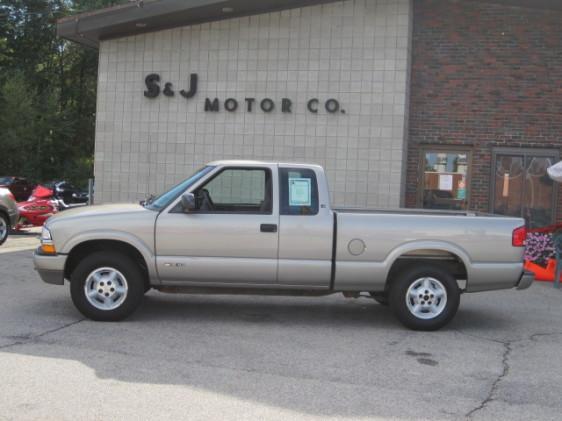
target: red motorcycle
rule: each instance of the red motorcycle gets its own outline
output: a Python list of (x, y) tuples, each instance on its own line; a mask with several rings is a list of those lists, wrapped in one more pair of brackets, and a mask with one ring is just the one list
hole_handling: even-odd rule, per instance
[(42, 226), (49, 217), (58, 212), (58, 208), (57, 201), (53, 199), (54, 194), (53, 190), (43, 186), (38, 185), (33, 191), (31, 195), (27, 201), (17, 203), (18, 209), (20, 214), (20, 218), (16, 229), (34, 226)]

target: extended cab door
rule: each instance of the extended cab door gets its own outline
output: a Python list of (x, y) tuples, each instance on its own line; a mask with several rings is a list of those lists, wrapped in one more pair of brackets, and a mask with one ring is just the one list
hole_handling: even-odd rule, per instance
[(318, 288), (325, 289), (330, 288), (331, 277), (334, 229), (334, 215), (330, 208), (329, 197), (325, 175), (321, 167), (315, 166), (279, 165), (280, 210), (279, 259), (278, 282), (284, 285), (304, 286), (308, 288)]
[(247, 285), (274, 284), (277, 280), (278, 229), (279, 222), (278, 203), (278, 186), (276, 165), (224, 167), (214, 173), (193, 191), (196, 199), (197, 210), (185, 214), (179, 205), (161, 213), (156, 222), (156, 248), (158, 273), (161, 281), (183, 283), (191, 285), (230, 284)]

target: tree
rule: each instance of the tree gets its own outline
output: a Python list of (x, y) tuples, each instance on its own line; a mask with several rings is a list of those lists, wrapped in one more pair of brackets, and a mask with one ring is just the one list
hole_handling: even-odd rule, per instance
[(56, 21), (63, 16), (114, 4), (123, 1), (105, 0), (0, 0), (0, 175), (8, 174), (21, 175), (40, 181), (59, 178), (65, 178), (82, 185), (92, 176), (93, 164), (97, 69), (97, 51), (61, 39), (56, 36)]

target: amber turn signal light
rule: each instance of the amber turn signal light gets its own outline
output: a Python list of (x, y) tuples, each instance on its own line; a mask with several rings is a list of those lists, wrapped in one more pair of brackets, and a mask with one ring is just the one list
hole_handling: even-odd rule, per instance
[(56, 254), (56, 250), (54, 245), (52, 244), (42, 244), (41, 247), (41, 252), (44, 254)]

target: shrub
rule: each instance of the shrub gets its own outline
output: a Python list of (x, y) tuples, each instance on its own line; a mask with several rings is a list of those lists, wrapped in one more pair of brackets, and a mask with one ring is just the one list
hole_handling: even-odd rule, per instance
[(528, 260), (538, 264), (545, 265), (547, 264), (548, 259), (555, 258), (554, 244), (553, 243), (552, 234), (548, 233), (529, 233), (526, 240), (526, 244), (524, 256), (525, 260)]

